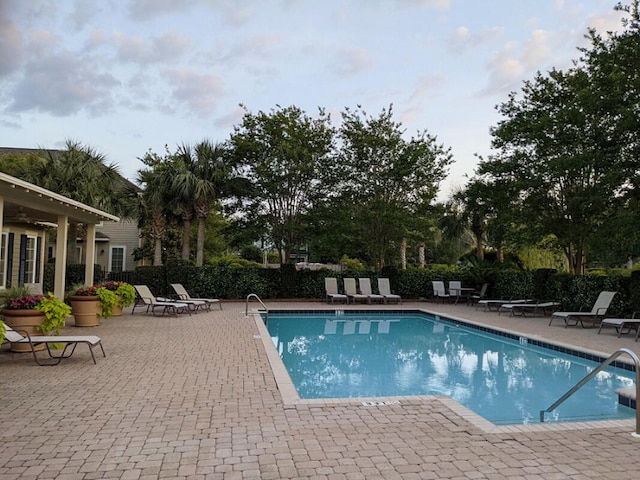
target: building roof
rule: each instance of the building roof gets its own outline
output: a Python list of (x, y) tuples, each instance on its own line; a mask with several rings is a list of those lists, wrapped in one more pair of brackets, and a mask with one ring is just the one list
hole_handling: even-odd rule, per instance
[(56, 224), (60, 215), (66, 215), (72, 221), (80, 223), (98, 223), (102, 221), (119, 221), (119, 217), (115, 216), (56, 193), (7, 174), (0, 172), (0, 195), (4, 200), (4, 222), (35, 223), (47, 223)]

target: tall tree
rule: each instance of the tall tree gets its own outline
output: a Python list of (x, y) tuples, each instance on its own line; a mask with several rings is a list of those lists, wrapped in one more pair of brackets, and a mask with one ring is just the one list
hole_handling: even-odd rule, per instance
[(370, 116), (360, 107), (354, 110), (346, 109), (342, 114), (342, 124), (339, 130), (340, 147), (339, 160), (336, 166), (341, 182), (341, 205), (350, 207), (350, 218), (357, 230), (363, 249), (378, 268), (384, 267), (391, 250), (395, 252), (396, 258), (404, 240), (412, 230), (416, 230), (416, 220), (432, 201), (437, 193), (440, 181), (445, 178), (448, 167), (452, 161), (450, 150), (437, 142), (437, 138), (425, 131), (419, 132), (408, 140), (404, 138), (402, 124), (393, 120), (392, 105), (376, 117)]
[[(193, 210), (198, 220), (198, 225), (196, 259), (196, 266), (202, 266), (204, 258), (204, 249), (206, 220), (215, 204), (221, 200), (225, 194), (225, 190), (233, 172), (233, 167), (228, 161), (224, 146), (205, 140), (192, 147), (186, 144), (179, 147), (176, 157), (179, 161), (177, 171), (172, 183), (172, 189), (180, 201), (183, 220), (187, 220), (188, 207), (186, 207), (189, 203), (193, 205)], [(188, 237), (184, 237), (187, 244), (188, 246)], [(183, 242), (183, 259), (185, 253)]]
[[(128, 186), (119, 173), (117, 166), (112, 163), (108, 163), (105, 156), (92, 147), (84, 145), (77, 141), (67, 140), (64, 150), (43, 150), (17, 175), (25, 180), (60, 194), (91, 206), (113, 214), (128, 216), (131, 212), (132, 207), (124, 193)], [(76, 241), (79, 235), (77, 224), (70, 224), (67, 264), (77, 264)]]
[(148, 238), (153, 244), (153, 265), (162, 265), (162, 242), (166, 235), (170, 217), (174, 214), (171, 209), (172, 183), (175, 172), (173, 165), (173, 160), (168, 152), (165, 158), (149, 151), (141, 160), (149, 168), (138, 170), (137, 182), (144, 189), (138, 197), (138, 214), (139, 224), (144, 238)]
[(251, 198), (244, 206), (246, 222), (266, 225), (266, 234), (280, 254), (280, 263), (289, 263), (292, 250), (304, 245), (307, 239), (305, 218), (316, 201), (322, 196), (327, 185), (325, 180), (330, 173), (330, 155), (332, 151), (334, 131), (330, 124), (330, 117), (322, 109), (315, 120), (296, 106), (278, 107), (269, 112), (245, 113), (241, 125), (235, 127), (230, 142), (233, 155), (242, 166), (243, 173), (253, 186)]
[(538, 73), (532, 81), (525, 82), (520, 95), (513, 93), (497, 108), (504, 117), (491, 131), (498, 154), (480, 164), (479, 173), (488, 175), (490, 179), (507, 184), (512, 194), (512, 203), (520, 206), (520, 216), (533, 226), (540, 239), (552, 233), (565, 253), (571, 273), (584, 273), (588, 253), (604, 223), (624, 207), (625, 192), (636, 191), (638, 142), (640, 100), (636, 92), (640, 91), (639, 74), (640, 43), (637, 4), (634, 0), (631, 10), (632, 18), (624, 32), (603, 38), (593, 30), (589, 31), (592, 47), (582, 50), (580, 61), (566, 71), (552, 70), (545, 75)]

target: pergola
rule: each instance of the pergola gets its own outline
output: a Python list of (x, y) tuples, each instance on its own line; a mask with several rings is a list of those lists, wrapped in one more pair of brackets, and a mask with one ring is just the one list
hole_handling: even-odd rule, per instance
[(94, 268), (96, 224), (105, 221), (119, 221), (119, 217), (112, 215), (30, 183), (0, 172), (0, 231), (2, 231), (6, 218), (11, 219), (11, 223), (27, 223), (56, 228), (57, 232), (55, 259), (54, 295), (58, 298), (64, 299), (66, 272), (67, 242), (70, 223), (76, 223), (85, 225), (87, 238), (84, 254), (85, 268), (85, 281), (92, 281), (94, 273)]

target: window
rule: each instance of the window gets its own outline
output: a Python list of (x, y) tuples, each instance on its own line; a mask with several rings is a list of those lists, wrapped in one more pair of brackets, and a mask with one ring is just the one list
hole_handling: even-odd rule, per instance
[(126, 250), (126, 246), (112, 246), (110, 249), (110, 257), (109, 264), (111, 272), (120, 272), (125, 271), (126, 267), (125, 254)]
[(7, 234), (3, 232), (1, 236), (0, 249), (0, 288), (4, 288), (6, 285), (6, 269), (7, 261), (6, 263), (7, 249)]
[(34, 237), (28, 236), (26, 242), (26, 252), (25, 275), (25, 282), (32, 283), (36, 281), (36, 238)]

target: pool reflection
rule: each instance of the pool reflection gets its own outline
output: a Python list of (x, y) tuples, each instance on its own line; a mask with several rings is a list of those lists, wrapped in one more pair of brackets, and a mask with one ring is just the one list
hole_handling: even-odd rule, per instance
[[(269, 331), (301, 398), (370, 397), (408, 395), (448, 395), (495, 423), (522, 423), (537, 422), (540, 410), (547, 407), (594, 368), (592, 363), (582, 359), (566, 356), (499, 337), (417, 315), (408, 318), (371, 315), (364, 317), (345, 314), (340, 316), (327, 315), (294, 319), (269, 315)], [(556, 412), (555, 419), (564, 421), (584, 416), (631, 416), (634, 411), (618, 405), (614, 390), (634, 384), (630, 378), (605, 371), (582, 389)]]

